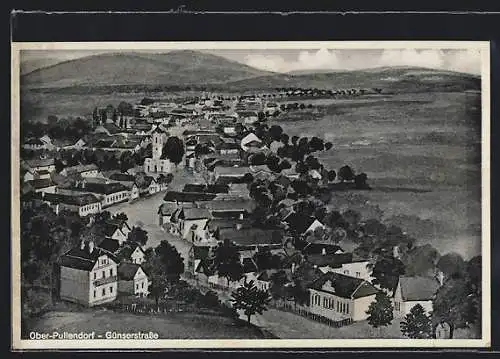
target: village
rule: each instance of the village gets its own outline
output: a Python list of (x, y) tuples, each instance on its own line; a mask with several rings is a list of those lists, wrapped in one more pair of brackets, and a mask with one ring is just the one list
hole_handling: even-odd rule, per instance
[[(451, 338), (453, 329), (442, 324), (452, 322), (453, 303), (443, 300), (451, 290), (445, 283), (468, 269), (451, 258), (446, 258), (443, 265), (430, 264), (421, 270), (405, 270), (406, 263), (432, 261), (425, 253), (415, 253), (415, 240), (398, 227), (388, 226), (349, 210), (340, 213), (328, 206), (335, 191), (370, 191), (369, 176), (341, 162), (337, 168), (325, 168), (317, 157), (321, 152), (334, 150), (334, 145), (319, 137), (288, 136), (279, 125), (267, 123), (284, 113), (311, 109), (312, 105), (295, 103), (295, 99), (328, 96), (354, 96), (376, 90), (350, 89), (318, 92), (313, 89), (278, 89), (276, 93), (233, 96), (206, 94), (180, 101), (165, 101), (146, 98), (136, 104), (121, 103), (118, 107), (95, 108), (84, 135), (70, 140), (44, 133), (30, 133), (21, 145), (26, 156), (21, 157), (21, 208), (32, 216), (21, 220), (28, 222), (44, 211), (51, 211), (50, 218), (65, 216), (71, 219), (69, 241), (54, 246), (56, 253), (45, 253), (57, 299), (91, 308), (115, 303), (136, 308), (148, 303), (159, 309), (162, 301), (171, 296), (180, 281), (204, 294), (216, 294), (218, 302), (235, 310), (239, 316), (253, 324), (267, 326), (265, 319), (267, 309), (292, 315), (307, 328), (309, 322), (319, 323), (329, 330), (338, 330), (360, 323), (368, 328), (404, 322), (401, 331), (409, 338)], [(29, 259), (23, 265), (28, 277), (34, 260)], [(26, 236), (32, 238), (37, 233), (33, 226), (26, 229)], [(38, 248), (27, 248), (27, 254), (38, 253)]]

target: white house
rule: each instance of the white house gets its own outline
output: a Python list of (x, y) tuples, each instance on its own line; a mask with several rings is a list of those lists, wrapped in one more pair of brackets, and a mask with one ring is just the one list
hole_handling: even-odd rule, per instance
[(433, 310), (432, 300), (440, 285), (437, 279), (433, 278), (414, 276), (416, 277), (402, 276), (399, 279), (398, 284), (394, 292), (393, 300), (394, 302), (394, 318), (401, 318), (408, 314), (415, 305), (420, 304), (428, 314)]
[(150, 283), (148, 277), (140, 265), (138, 264), (126, 262), (121, 262), (118, 268), (118, 290), (120, 294), (124, 294), (140, 296), (147, 296), (149, 292), (148, 288)]
[(99, 169), (97, 165), (93, 164), (89, 164), (87, 165), (80, 165), (68, 167), (64, 168), (60, 173), (61, 175), (66, 176), (77, 174), (81, 175), (83, 177), (97, 177), (99, 174)]
[(328, 266), (320, 268), (323, 272), (333, 272), (353, 277), (358, 278), (371, 282), (373, 278), (371, 275), (372, 271), (370, 265), (369, 267), (370, 262), (366, 260), (360, 260), (358, 261), (352, 261), (347, 263), (343, 263), (336, 267)]
[(370, 305), (375, 299), (378, 289), (368, 282), (361, 279), (330, 272), (323, 275), (311, 284), (309, 288), (310, 299), (309, 304), (309, 309), (312, 314), (335, 321), (350, 319), (353, 321), (365, 320), (368, 316), (367, 311)]
[(64, 254), (60, 259), (59, 263), (60, 269), (60, 295), (61, 299), (89, 306), (93, 306), (113, 301), (117, 296), (117, 260), (112, 254), (94, 246), (93, 242), (86, 243), (82, 241), (80, 246), (72, 249)]
[(199, 208), (182, 208), (178, 216), (179, 224), (179, 231), (183, 239), (194, 241), (196, 238), (204, 235), (204, 229), (207, 223), (211, 217), (210, 213), (207, 209)]
[(253, 133), (250, 133), (244, 137), (241, 141), (240, 144), (241, 148), (245, 151), (247, 151), (252, 147), (259, 147), (259, 148), (263, 146), (263, 144), (262, 140)]

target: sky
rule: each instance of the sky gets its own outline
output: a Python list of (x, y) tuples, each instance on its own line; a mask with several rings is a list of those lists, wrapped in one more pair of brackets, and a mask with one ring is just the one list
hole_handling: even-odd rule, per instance
[[(479, 75), (481, 71), (481, 58), (479, 50), (435, 49), (332, 49), (323, 48), (315, 50), (283, 49), (247, 50), (238, 49), (234, 50), (202, 50), (217, 55), (263, 70), (278, 72), (302, 71), (351, 70), (391, 66), (413, 66), (462, 72)], [(117, 50), (102, 51), (74, 50), (24, 50), (21, 56), (21, 63), (38, 62), (53, 62), (64, 61), (86, 56), (109, 52), (117, 52)], [(158, 52), (158, 50), (150, 51), (140, 50), (144, 52)]]

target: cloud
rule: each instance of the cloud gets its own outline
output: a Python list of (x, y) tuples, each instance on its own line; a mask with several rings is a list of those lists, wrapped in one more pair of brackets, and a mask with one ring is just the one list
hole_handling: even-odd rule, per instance
[(246, 56), (245, 63), (250, 66), (268, 71), (279, 72), (286, 72), (300, 70), (349, 70), (391, 66), (411, 66), (463, 72), (475, 74), (481, 74), (481, 58), (479, 50), (451, 50), (429, 49), (389, 49), (381, 51), (359, 50), (335, 50), (321, 49), (316, 51), (300, 51), (295, 59), (286, 59), (281, 55), (253, 54)]

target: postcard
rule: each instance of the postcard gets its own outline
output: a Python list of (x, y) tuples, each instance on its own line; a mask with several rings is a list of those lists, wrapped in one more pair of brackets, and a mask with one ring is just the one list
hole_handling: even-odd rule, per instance
[(12, 273), (12, 349), (17, 350), (95, 349), (348, 348), (477, 348), (490, 346), (490, 59), (488, 42), (393, 41), (309, 42), (146, 42), (12, 43)]

